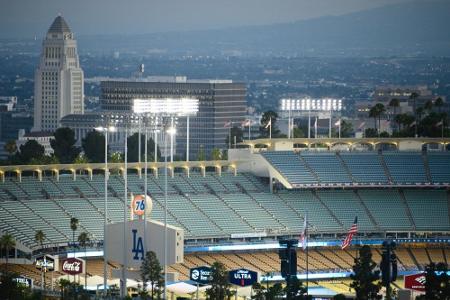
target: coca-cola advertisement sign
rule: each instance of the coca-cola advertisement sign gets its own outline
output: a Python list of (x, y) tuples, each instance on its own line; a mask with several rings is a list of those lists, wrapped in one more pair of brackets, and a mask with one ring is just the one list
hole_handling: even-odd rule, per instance
[(76, 258), (69, 258), (65, 260), (64, 260), (62, 264), (62, 271), (67, 274), (71, 275), (75, 275), (83, 273), (83, 261)]

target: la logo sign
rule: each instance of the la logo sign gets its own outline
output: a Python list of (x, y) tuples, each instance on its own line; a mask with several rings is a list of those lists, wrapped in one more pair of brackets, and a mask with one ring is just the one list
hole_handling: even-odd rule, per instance
[(133, 242), (132, 253), (134, 254), (133, 259), (136, 260), (143, 260), (144, 258), (144, 252), (143, 241), (141, 236), (138, 236), (138, 231), (137, 229), (133, 229), (132, 232)]

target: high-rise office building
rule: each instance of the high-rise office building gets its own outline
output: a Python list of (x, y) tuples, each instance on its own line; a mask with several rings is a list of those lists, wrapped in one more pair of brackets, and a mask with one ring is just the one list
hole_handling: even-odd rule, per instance
[[(213, 148), (227, 149), (226, 140), (230, 130), (224, 124), (240, 126), (241, 122), (245, 119), (246, 109), (246, 86), (242, 83), (236, 83), (230, 80), (188, 80), (184, 77), (177, 77), (172, 80), (166, 80), (166, 82), (156, 81), (105, 81), (101, 83), (102, 94), (100, 100), (103, 111), (118, 112), (131, 112), (133, 99), (160, 98), (194, 98), (199, 100), (199, 110), (196, 116), (190, 118), (189, 126), (190, 130), (189, 139), (189, 157), (196, 160), (198, 151), (203, 150), (208, 158)], [(187, 131), (186, 117), (177, 119), (176, 154), (184, 158), (186, 153)]]
[[(83, 115), (69, 115), (63, 118), (62, 125), (74, 129), (78, 143), (90, 131), (95, 127), (100, 125), (111, 116), (118, 116), (132, 113), (133, 99), (168, 98), (194, 98), (199, 100), (199, 110), (196, 116), (190, 117), (189, 124), (189, 158), (193, 160), (197, 158), (197, 154), (202, 149), (208, 158), (213, 148), (227, 149), (226, 139), (230, 131), (225, 125), (239, 126), (246, 116), (246, 88), (244, 83), (236, 83), (230, 80), (189, 80), (185, 77), (179, 76), (175, 77), (160, 77), (133, 81), (125, 79), (105, 81), (101, 82), (102, 93), (100, 98), (102, 111)], [(187, 120), (185, 117), (177, 119), (175, 154), (185, 159), (187, 148)], [(123, 133), (119, 132), (112, 135), (110, 142), (112, 149), (119, 151), (123, 148)], [(158, 135), (158, 143), (161, 148), (164, 132)], [(164, 154), (167, 150), (161, 149)]]
[(76, 41), (68, 25), (62, 16), (58, 16), (51, 25), (43, 41), (43, 47), (39, 65), (35, 72), (34, 122), (33, 131), (54, 131), (59, 127), (61, 118), (69, 114), (84, 114), (84, 105), (83, 101), (84, 95), (84, 77), (82, 69), (80, 68)]

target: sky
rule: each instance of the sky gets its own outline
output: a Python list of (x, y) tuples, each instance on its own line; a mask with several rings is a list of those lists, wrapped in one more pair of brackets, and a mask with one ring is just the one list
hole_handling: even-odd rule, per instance
[(157, 32), (191, 30), (199, 30), (234, 27), (250, 25), (263, 25), (309, 19), (329, 15), (339, 15), (410, 0), (221, 0), (73, 0), (0, 0), (0, 38), (25, 37), (42, 37), (55, 17), (60, 14), (65, 18), (72, 30), (78, 35), (117, 34), (136, 34)]

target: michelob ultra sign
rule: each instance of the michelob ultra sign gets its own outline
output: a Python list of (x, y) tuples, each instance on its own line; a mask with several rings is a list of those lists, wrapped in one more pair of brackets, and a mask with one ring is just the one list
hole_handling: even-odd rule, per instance
[(238, 270), (233, 270), (229, 272), (229, 281), (230, 283), (244, 287), (245, 286), (250, 286), (254, 284), (258, 279), (258, 273), (247, 269), (236, 269)]

